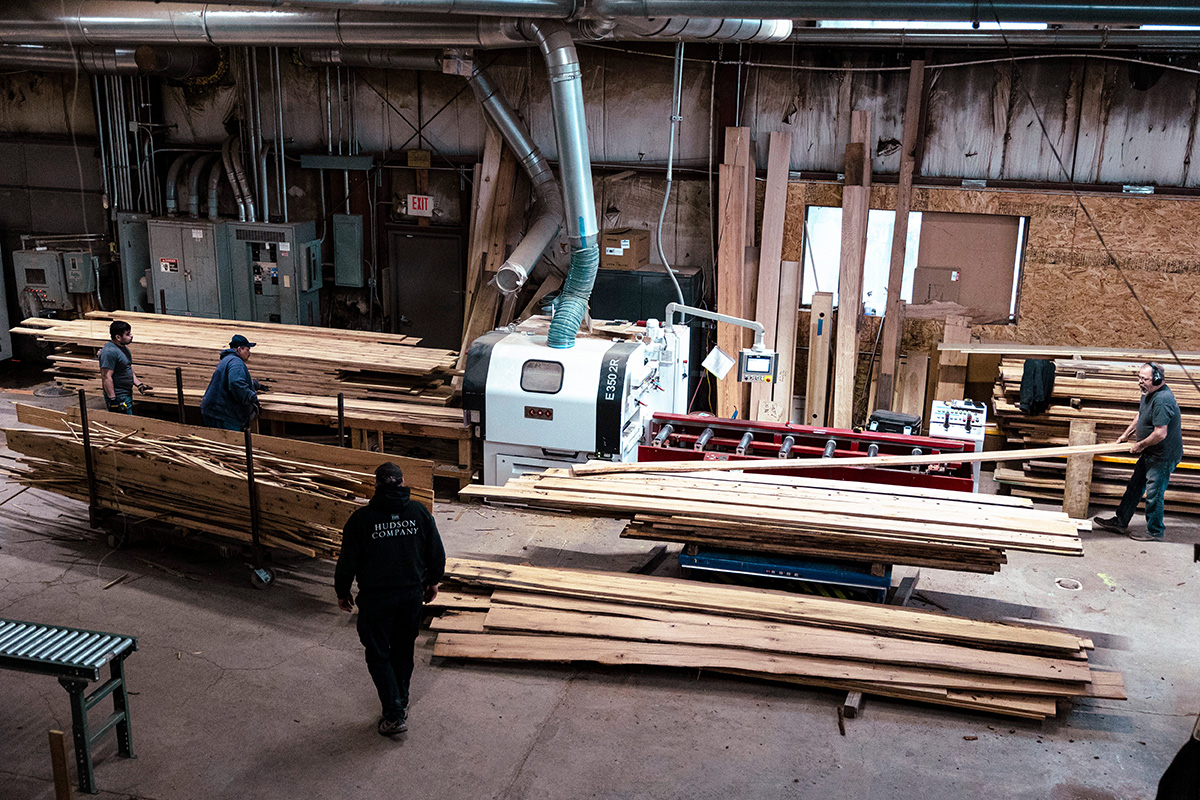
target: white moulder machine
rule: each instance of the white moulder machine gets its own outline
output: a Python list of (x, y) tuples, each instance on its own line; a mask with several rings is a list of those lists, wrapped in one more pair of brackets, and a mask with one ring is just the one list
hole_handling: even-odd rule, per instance
[(688, 377), (694, 365), (689, 364), (690, 329), (671, 320), (679, 311), (755, 329), (755, 347), (741, 351), (739, 361), (773, 373), (776, 354), (762, 347), (762, 325), (672, 303), (666, 308), (666, 323), (648, 319), (646, 331), (632, 339), (578, 338), (572, 348), (549, 348), (545, 336), (509, 329), (493, 331), (474, 341), (468, 351), (463, 381), (463, 412), (483, 441), (484, 484), (498, 485), (517, 475), (598, 459), (625, 462), (636, 462), (638, 445), (644, 440), (653, 413), (688, 413)]

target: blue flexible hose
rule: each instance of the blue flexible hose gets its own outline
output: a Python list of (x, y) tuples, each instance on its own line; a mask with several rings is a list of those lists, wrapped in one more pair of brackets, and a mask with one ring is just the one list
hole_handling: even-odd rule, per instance
[(553, 348), (566, 349), (574, 346), (577, 333), (588, 310), (588, 301), (599, 269), (599, 245), (594, 241), (590, 244), (572, 251), (568, 273), (547, 334), (547, 345)]

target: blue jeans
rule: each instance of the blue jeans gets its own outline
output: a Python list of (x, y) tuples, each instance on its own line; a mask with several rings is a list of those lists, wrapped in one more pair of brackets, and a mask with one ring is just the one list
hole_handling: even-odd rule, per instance
[(412, 589), (374, 591), (359, 594), (357, 629), (364, 648), (367, 666), (378, 693), (384, 717), (392, 721), (400, 719), (408, 707), (410, 680), (414, 665), (414, 647), (423, 615), (423, 587), (419, 586)]
[(203, 422), (205, 427), (215, 428), (236, 431), (242, 431), (245, 427), (234, 421), (207, 415), (202, 415)]
[(1175, 464), (1158, 461), (1150, 461), (1144, 455), (1138, 459), (1115, 517), (1123, 526), (1127, 526), (1132, 518), (1144, 493), (1145, 501), (1145, 513), (1148, 533), (1158, 538), (1165, 537), (1164, 512), (1164, 499), (1170, 475), (1174, 471)]

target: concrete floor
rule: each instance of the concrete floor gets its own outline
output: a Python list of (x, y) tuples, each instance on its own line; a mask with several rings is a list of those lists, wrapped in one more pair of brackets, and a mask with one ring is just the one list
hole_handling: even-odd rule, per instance
[[(284, 559), (278, 585), (267, 592), (253, 589), (243, 563), (152, 541), (115, 552), (87, 527), (85, 506), (41, 491), (28, 491), (0, 507), (0, 616), (135, 634), (141, 649), (127, 661), (136, 761), (118, 758), (111, 737), (97, 748), (96, 777), (103, 796), (126, 798), (529, 798), (1053, 798), (1152, 798), (1158, 778), (1188, 735), (1200, 704), (1200, 620), (1193, 546), (1200, 538), (1198, 519), (1168, 518), (1168, 543), (1147, 545), (1101, 533), (1085, 534), (1085, 559), (1011, 553), (1011, 563), (994, 577), (922, 570), (917, 606), (929, 601), (977, 619), (1035, 619), (1085, 632), (1096, 640), (1095, 663), (1123, 670), (1129, 701), (1084, 701), (1044, 725), (872, 697), (840, 737), (835, 716), (840, 694), (678, 670), (431, 663), (429, 635), (419, 638), (409, 733), (393, 740), (376, 735), (377, 704), (351, 618), (336, 609), (330, 563)], [(619, 540), (620, 523), (444, 502), (436, 514), (449, 553), (553, 565), (627, 569), (642, 560), (651, 544)], [(51, 678), (0, 670), (0, 798), (52, 798), (46, 730), (71, 730), (67, 693)], [(36, 398), (28, 386), (0, 392), (0, 426), (15, 426), (11, 400), (63, 406), (68, 400)], [(1081, 582), (1079, 592), (1055, 586), (1060, 576)], [(0, 503), (19, 488), (0, 480)]]

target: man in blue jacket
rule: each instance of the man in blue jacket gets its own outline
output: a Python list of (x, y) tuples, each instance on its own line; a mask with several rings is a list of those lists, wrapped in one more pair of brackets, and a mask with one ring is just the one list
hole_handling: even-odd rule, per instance
[(390, 461), (376, 468), (376, 491), (368, 505), (355, 511), (344, 526), (340, 554), (335, 570), (335, 590), (341, 610), (352, 612), (355, 602), (350, 589), (355, 578), (359, 589), (357, 630), (365, 651), (367, 665), (383, 708), (377, 728), (381, 735), (390, 736), (407, 731), (409, 689), (414, 663), (414, 646), (423, 614), (423, 604), (434, 601), (445, 567), (445, 552), (433, 517), (423, 505), (411, 499), (410, 489), (405, 485), (401, 468)]
[(230, 430), (245, 430), (250, 423), (259, 407), (258, 394), (268, 390), (251, 377), (246, 363), (250, 356), (250, 349), (256, 345), (241, 334), (232, 337), (229, 347), (221, 352), (220, 360), (201, 402), (201, 412), (205, 426)]

